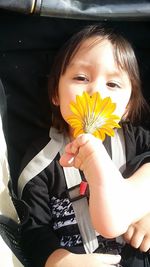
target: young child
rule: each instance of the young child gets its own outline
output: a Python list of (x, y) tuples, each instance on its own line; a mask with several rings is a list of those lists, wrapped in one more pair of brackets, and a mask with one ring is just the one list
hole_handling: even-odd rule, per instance
[[(124, 38), (110, 30), (93, 25), (85, 28), (70, 39), (59, 53), (53, 66), (49, 81), (49, 88), (50, 102), (52, 106), (52, 127), (50, 131), (50, 138), (46, 137), (36, 142), (25, 157), (18, 183), (18, 193), (20, 197), (27, 205), (29, 209), (29, 216), (22, 228), (22, 241), (24, 249), (32, 262), (33, 266), (57, 267), (84, 266), (89, 267), (116, 266), (120, 259), (112, 255), (104, 255), (100, 253), (120, 253), (122, 257), (122, 267), (150, 266), (148, 262), (149, 254), (141, 252), (119, 241), (116, 237), (125, 233), (128, 243), (134, 237), (134, 233), (129, 233), (132, 226), (136, 225), (140, 233), (141, 225), (146, 225), (144, 234), (147, 238), (147, 245), (142, 250), (149, 250), (150, 232), (148, 225), (149, 211), (149, 202), (150, 198), (148, 193), (150, 165), (150, 132), (137, 124), (141, 122), (141, 114), (146, 111), (146, 105), (140, 89), (140, 81), (137, 63), (132, 47)], [(100, 92), (102, 97), (109, 96), (117, 105), (115, 113), (121, 117), (121, 129), (123, 129), (123, 136), (119, 131), (115, 131), (115, 137), (111, 138), (107, 137), (103, 143), (98, 139), (89, 134), (83, 134), (74, 140), (73, 130), (68, 124), (66, 119), (71, 113), (69, 105), (71, 101), (75, 101), (77, 95), (81, 95), (84, 91), (92, 96), (94, 92)], [(85, 213), (88, 217), (86, 197), (75, 196), (75, 198), (71, 196), (72, 189), (77, 188), (74, 180), (78, 180), (79, 175), (84, 182), (86, 178), (89, 185), (89, 208), (93, 226), (98, 232), (94, 237), (95, 231), (90, 230), (92, 237), (88, 243), (84, 234), (86, 227), (91, 229), (90, 218), (86, 220)], [(121, 139), (121, 152), (118, 156), (117, 168), (111, 159), (114, 154), (114, 147), (117, 151), (114, 141), (116, 137)], [(94, 244), (95, 249), (88, 249), (87, 244)], [(66, 143), (70, 143), (66, 147), (64, 155), (63, 151)], [(143, 237), (138, 243), (138, 248), (142, 243)], [(124, 139), (125, 146), (122, 145)]]

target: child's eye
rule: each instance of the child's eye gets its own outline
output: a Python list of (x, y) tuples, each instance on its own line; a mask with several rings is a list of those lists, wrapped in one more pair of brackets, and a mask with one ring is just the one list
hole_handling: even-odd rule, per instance
[(120, 84), (115, 82), (109, 82), (108, 81), (107, 86), (113, 89), (114, 87), (114, 89), (121, 88)]
[(79, 81), (83, 81), (88, 82), (89, 80), (87, 76), (83, 75), (78, 75), (76, 76), (72, 79)]

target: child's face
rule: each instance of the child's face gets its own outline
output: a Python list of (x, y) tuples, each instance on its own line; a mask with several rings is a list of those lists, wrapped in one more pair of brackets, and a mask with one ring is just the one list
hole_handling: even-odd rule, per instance
[(60, 78), (59, 83), (59, 92), (58, 90), (59, 99), (57, 100), (57, 104), (60, 105), (60, 110), (62, 115), (64, 119), (71, 114), (69, 105), (71, 101), (75, 101), (76, 95), (82, 95), (83, 91), (85, 91), (92, 95), (95, 91), (99, 91), (102, 97), (110, 96), (113, 102), (117, 104), (115, 114), (122, 117), (125, 112), (128, 103), (131, 95), (131, 83), (127, 73), (124, 71), (118, 68), (114, 58), (112, 45), (108, 40), (104, 40), (93, 44), (93, 42), (99, 38), (96, 37), (92, 37), (83, 42), (81, 46), (78, 51), (72, 59), (65, 72)]

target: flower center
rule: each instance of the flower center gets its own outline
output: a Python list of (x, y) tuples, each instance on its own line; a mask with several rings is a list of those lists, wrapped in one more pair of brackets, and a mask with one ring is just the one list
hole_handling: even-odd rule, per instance
[(98, 121), (97, 118), (97, 117), (90, 116), (84, 123), (84, 127), (83, 127), (85, 132), (88, 133), (89, 133), (93, 134), (95, 131), (103, 126), (105, 122), (105, 118), (103, 117), (99, 117)]

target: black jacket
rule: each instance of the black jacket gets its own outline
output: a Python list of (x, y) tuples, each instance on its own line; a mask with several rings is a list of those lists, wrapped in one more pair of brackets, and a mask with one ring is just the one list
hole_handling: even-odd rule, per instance
[[(59, 156), (58, 154), (51, 164), (40, 173), (27, 183), (23, 191), (22, 200), (25, 201), (29, 209), (29, 216), (22, 229), (22, 240), (24, 249), (29, 258), (31, 258), (33, 266), (40, 267), (44, 266), (45, 261), (52, 252), (58, 248), (63, 247), (75, 253), (85, 253), (82, 243), (82, 239), (76, 221), (72, 205), (69, 199), (65, 180), (63, 170), (59, 163)], [(150, 161), (150, 131), (141, 127), (134, 127), (129, 123), (124, 123), (122, 126), (124, 131), (126, 151), (126, 169), (122, 175), (126, 178), (131, 175), (143, 164)], [(22, 164), (22, 170), (26, 165), (49, 141), (48, 135), (37, 142), (30, 148), (25, 157)], [(107, 247), (105, 251), (101, 250), (99, 252), (109, 252), (108, 248), (109, 244), (105, 238), (99, 237), (99, 245), (103, 242)], [(111, 154), (110, 138), (106, 138), (104, 144), (110, 156)]]

